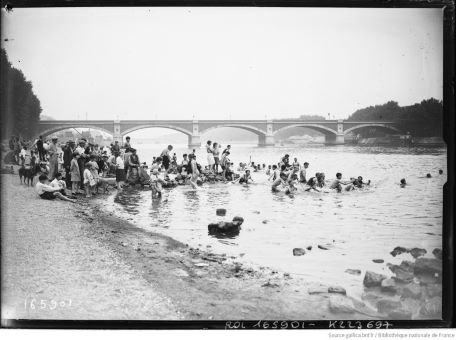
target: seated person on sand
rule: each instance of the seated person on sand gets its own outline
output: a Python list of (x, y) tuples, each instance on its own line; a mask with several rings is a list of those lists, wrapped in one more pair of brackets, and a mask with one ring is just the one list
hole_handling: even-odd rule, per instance
[(37, 193), (42, 199), (51, 200), (55, 199), (56, 198), (74, 203), (76, 200), (69, 198), (65, 196), (60, 192), (61, 188), (59, 187), (53, 187), (48, 184), (48, 179), (46, 175), (42, 174), (41, 174), (38, 179), (39, 180), (35, 186), (35, 189)]
[(334, 189), (338, 191), (336, 192), (341, 192), (342, 190), (342, 185), (347, 185), (351, 183), (350, 181), (342, 181), (342, 175), (341, 173), (337, 173), (336, 175), (336, 179), (331, 183), (330, 188), (330, 189)]
[(248, 169), (244, 171), (246, 172), (236, 181), (240, 184), (248, 184), (253, 182), (253, 180), (251, 176), (250, 171), (249, 169)]
[(55, 176), (54, 180), (50, 182), (50, 184), (49, 185), (54, 188), (58, 188), (61, 190), (59, 191), (62, 195), (66, 196), (66, 184), (64, 180), (62, 180), (62, 175), (59, 171)]

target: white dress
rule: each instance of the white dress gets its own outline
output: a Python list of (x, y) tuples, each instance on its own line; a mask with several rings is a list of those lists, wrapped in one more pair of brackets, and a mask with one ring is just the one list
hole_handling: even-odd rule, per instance
[(207, 154), (208, 165), (211, 166), (215, 164), (215, 162), (212, 150), (210, 147), (211, 146), (206, 146)]

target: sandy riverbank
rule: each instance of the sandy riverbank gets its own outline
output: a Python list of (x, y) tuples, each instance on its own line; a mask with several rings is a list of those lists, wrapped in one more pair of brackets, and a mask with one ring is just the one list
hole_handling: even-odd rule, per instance
[[(232, 258), (200, 249), (193, 249), (166, 236), (146, 231), (103, 211), (103, 195), (88, 201), (81, 199), (75, 204), (60, 201), (50, 202), (39, 199), (31, 188), (19, 186), (17, 175), (2, 175), (2, 254), (4, 273), (2, 281), (3, 318), (99, 319), (289, 319), (314, 320), (337, 319), (381, 319), (386, 317), (363, 303), (339, 293), (328, 293), (328, 288), (267, 268), (256, 270), (246, 267)], [(52, 309), (48, 307), (31, 309), (26, 300), (72, 300), (71, 305)]]

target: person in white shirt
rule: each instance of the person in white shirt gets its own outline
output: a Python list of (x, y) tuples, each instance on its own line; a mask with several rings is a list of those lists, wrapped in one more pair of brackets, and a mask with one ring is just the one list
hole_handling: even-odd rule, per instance
[(50, 186), (55, 188), (59, 188), (61, 193), (64, 195), (66, 195), (65, 191), (66, 187), (66, 184), (64, 180), (62, 180), (62, 175), (59, 171), (55, 176), (54, 180), (52, 182), (51, 180)]
[(85, 165), (85, 169), (83, 174), (84, 188), (86, 193), (86, 197), (88, 198), (92, 196), (93, 193), (94, 195), (94, 191), (96, 184), (96, 182), (94, 178), (91, 170), (92, 166), (92, 162), (87, 162)]
[(73, 199), (71, 199), (61, 194), (60, 189), (61, 191), (60, 187), (53, 187), (45, 183), (49, 180), (48, 179), (46, 175), (43, 174), (39, 176), (39, 182), (35, 185), (35, 189), (37, 193), (42, 199), (51, 200), (58, 198), (62, 200), (67, 201), (74, 203), (77, 201)]
[(116, 177), (117, 187), (120, 192), (122, 189), (123, 184), (125, 180), (125, 166), (124, 162), (123, 157), (121, 157), (119, 152), (117, 152), (115, 153), (116, 161)]

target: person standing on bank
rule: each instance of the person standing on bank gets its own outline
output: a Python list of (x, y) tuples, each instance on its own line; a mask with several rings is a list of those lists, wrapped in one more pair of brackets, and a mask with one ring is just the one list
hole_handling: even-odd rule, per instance
[(73, 156), (73, 155), (75, 148), (75, 144), (71, 139), (67, 144), (64, 150), (63, 155), (63, 164), (65, 171), (65, 178), (66, 188), (70, 188), (72, 184), (70, 166), (71, 168), (71, 163)]
[(119, 191), (123, 190), (122, 189), (123, 184), (125, 180), (125, 172), (124, 167), (125, 167), (123, 158), (121, 157), (119, 152), (117, 152), (114, 154), (116, 158), (116, 180), (118, 192)]
[(212, 142), (209, 140), (206, 145), (207, 156), (208, 166), (210, 170), (212, 170), (215, 163), (213, 152), (213, 149), (211, 148)]
[(130, 137), (128, 136), (127, 135), (126, 140), (123, 147), (126, 149), (130, 149), (131, 147), (130, 141)]
[(217, 175), (220, 162), (220, 157), (219, 159), (220, 151), (220, 147), (218, 143), (214, 142), (213, 145), (213, 149), (214, 163), (213, 170), (216, 175)]
[(39, 154), (39, 160), (41, 161), (45, 161), (45, 151), (44, 149), (42, 136), (39, 136), (39, 138), (36, 142), (37, 149)]
[(58, 171), (58, 157), (57, 142), (58, 138), (57, 137), (53, 137), (49, 149), (49, 157), (50, 155), (49, 162), (49, 180), (52, 181), (55, 177)]

